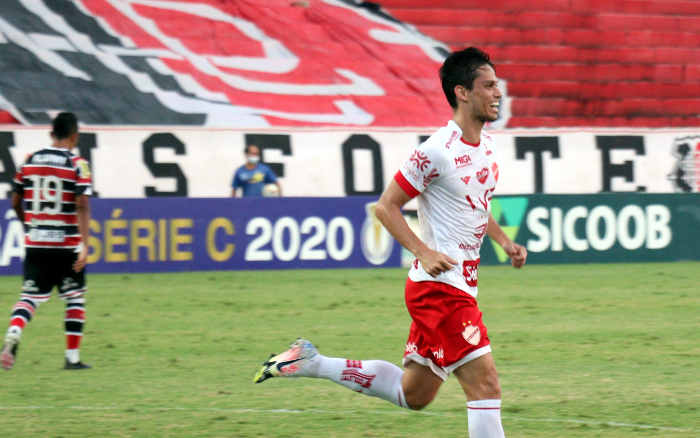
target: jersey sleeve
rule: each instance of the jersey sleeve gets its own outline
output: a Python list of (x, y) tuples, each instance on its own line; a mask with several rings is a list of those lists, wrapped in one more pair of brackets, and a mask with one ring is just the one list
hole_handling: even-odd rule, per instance
[(77, 180), (76, 178), (75, 192), (76, 196), (79, 195), (92, 195), (92, 179), (89, 164), (83, 157), (77, 157), (73, 159), (76, 170)]
[(418, 195), (424, 191), (434, 179), (440, 177), (440, 156), (433, 148), (424, 143), (415, 149), (396, 174), (394, 178), (403, 191), (412, 198)]

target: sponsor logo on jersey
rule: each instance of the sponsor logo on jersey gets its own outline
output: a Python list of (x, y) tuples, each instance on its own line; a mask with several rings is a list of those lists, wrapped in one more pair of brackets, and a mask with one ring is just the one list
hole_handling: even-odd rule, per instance
[(34, 164), (46, 164), (63, 165), (67, 165), (67, 157), (61, 155), (49, 154), (37, 154), (33, 156), (31, 162)]
[(410, 162), (414, 163), (415, 167), (421, 171), (423, 171), (428, 168), (428, 167), (431, 162), (428, 158), (426, 154), (416, 149), (410, 159)]
[(468, 154), (464, 154), (464, 155), (457, 157), (454, 158), (456, 168), (461, 168), (466, 167), (472, 164), (471, 158)]
[(482, 184), (483, 184), (485, 183), (488, 177), (489, 173), (489, 169), (485, 167), (476, 173), (477, 180)]
[(459, 243), (459, 248), (463, 250), (479, 250), (482, 244), (480, 240), (479, 242), (472, 244), (470, 244), (462, 242)]

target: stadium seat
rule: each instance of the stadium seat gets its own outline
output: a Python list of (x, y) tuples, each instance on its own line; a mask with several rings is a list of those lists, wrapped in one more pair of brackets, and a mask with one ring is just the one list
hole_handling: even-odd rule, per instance
[(476, 1), (426, 0), (386, 0), (381, 3), (399, 19), (415, 25), (420, 31), (457, 49), (468, 46), (479, 46), (488, 52), (497, 64), (497, 75), (507, 81), (508, 95), (512, 100), (509, 127), (610, 126), (700, 126), (700, 71), (700, 2), (684, 0), (625, 0), (614, 2), (603, 0), (539, 0), (528, 2), (497, 0), (484, 4)]

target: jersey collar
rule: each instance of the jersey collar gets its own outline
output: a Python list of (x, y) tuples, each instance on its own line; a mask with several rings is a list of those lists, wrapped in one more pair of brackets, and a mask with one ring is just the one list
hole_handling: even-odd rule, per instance
[(464, 144), (471, 147), (479, 147), (481, 143), (481, 137), (479, 143), (476, 144), (465, 141), (462, 136), (462, 131), (458, 124), (453, 120), (449, 120), (447, 126), (449, 129), (454, 130), (458, 132), (460, 141)]

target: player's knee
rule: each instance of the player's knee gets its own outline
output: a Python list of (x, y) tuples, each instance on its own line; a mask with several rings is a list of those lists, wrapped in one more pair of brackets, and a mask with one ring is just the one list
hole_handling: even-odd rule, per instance
[(405, 391), (404, 395), (406, 403), (411, 410), (421, 410), (429, 405), (435, 397), (436, 393), (431, 391), (417, 390), (409, 390), (408, 391), (404, 390)]
[(501, 397), (501, 390), (497, 371), (495, 367), (492, 367), (486, 371), (483, 376), (480, 383), (482, 393), (484, 397), (497, 399)]

